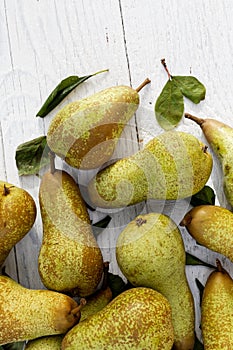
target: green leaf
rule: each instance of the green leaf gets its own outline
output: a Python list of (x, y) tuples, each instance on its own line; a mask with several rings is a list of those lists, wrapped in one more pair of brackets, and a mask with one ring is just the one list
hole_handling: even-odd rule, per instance
[(194, 349), (192, 350), (204, 350), (204, 346), (199, 340), (196, 335), (195, 333), (195, 340)]
[(92, 227), (94, 235), (95, 235), (95, 237), (99, 235), (108, 225), (112, 218), (108, 215), (102, 219), (94, 224), (93, 225)]
[(38, 112), (36, 116), (42, 117), (43, 118), (58, 105), (67, 95), (79, 85), (91, 77), (92, 77), (100, 73), (108, 71), (109, 70), (102, 70), (90, 75), (85, 76), (81, 77), (77, 76), (70, 76), (61, 81), (55, 88), (48, 97)]
[(184, 109), (184, 105), (182, 92), (173, 79), (172, 80), (168, 80), (159, 96), (156, 101), (155, 108), (155, 112), (156, 118), (159, 124), (164, 130), (168, 130), (172, 129), (177, 126), (181, 119), (183, 115)]
[(189, 253), (186, 252), (186, 265), (199, 265), (212, 268), (214, 268), (216, 267), (212, 265), (205, 262)]
[(49, 149), (46, 140), (46, 136), (39, 137), (19, 145), (16, 150), (15, 158), (19, 176), (26, 175), (38, 174), (39, 170), (45, 166), (49, 164)]
[(203, 296), (204, 288), (204, 287), (200, 281), (196, 278), (195, 281), (199, 291), (200, 299), (200, 304), (201, 306)]
[(110, 273), (108, 273), (107, 278), (107, 283), (111, 290), (114, 298), (118, 295), (120, 294), (127, 289), (126, 286), (125, 282), (123, 280), (120, 276)]
[(199, 80), (192, 76), (173, 76), (172, 79), (174, 83), (176, 83), (179, 88), (184, 96), (191, 100), (193, 103), (198, 104), (200, 101), (205, 99), (206, 89), (205, 87)]
[(13, 342), (15, 343), (6, 344), (2, 346), (0, 346), (0, 350), (24, 350), (25, 348), (25, 344), (27, 343), (23, 342)]
[(193, 207), (201, 205), (214, 205), (215, 203), (215, 195), (214, 191), (211, 187), (206, 185), (196, 194), (191, 197), (191, 199), (190, 203)]

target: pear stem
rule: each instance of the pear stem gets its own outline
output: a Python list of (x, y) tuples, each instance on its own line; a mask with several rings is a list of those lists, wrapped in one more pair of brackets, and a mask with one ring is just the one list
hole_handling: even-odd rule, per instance
[(168, 75), (169, 80), (172, 80), (172, 76), (169, 71), (166, 64), (165, 59), (164, 57), (162, 60), (161, 58), (161, 63), (163, 66)]
[(53, 152), (49, 152), (50, 164), (50, 170), (51, 174), (54, 174), (56, 170), (55, 165), (55, 154)]
[(189, 119), (195, 122), (200, 126), (202, 127), (202, 125), (205, 121), (204, 119), (200, 118), (199, 118), (188, 113), (185, 113), (185, 118)]
[(80, 304), (75, 308), (72, 310), (71, 309), (71, 314), (75, 315), (79, 314), (79, 313), (83, 307), (85, 304), (86, 306), (86, 299), (82, 298), (80, 300)]
[(135, 89), (137, 92), (141, 91), (142, 88), (151, 82), (152, 81), (148, 78), (147, 78)]
[(10, 193), (10, 188), (8, 187), (4, 184), (4, 188), (3, 195), (6, 196)]
[(186, 226), (190, 224), (192, 220), (192, 217), (190, 213), (187, 213), (181, 221), (179, 225), (182, 226)]
[(216, 261), (217, 271), (223, 273), (227, 273), (227, 272), (223, 267), (219, 259), (216, 259)]

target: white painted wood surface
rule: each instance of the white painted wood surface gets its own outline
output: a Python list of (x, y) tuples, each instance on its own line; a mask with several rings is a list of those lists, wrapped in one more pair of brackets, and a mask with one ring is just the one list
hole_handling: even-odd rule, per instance
[[(40, 180), (36, 176), (18, 177), (15, 161), (15, 150), (19, 144), (46, 133), (50, 121), (57, 111), (68, 102), (84, 97), (107, 87), (121, 84), (137, 86), (148, 76), (152, 82), (140, 93), (141, 103), (139, 110), (131, 120), (122, 137), (121, 147), (117, 147), (116, 156), (120, 156), (133, 153), (150, 139), (162, 132), (154, 117), (154, 103), (167, 79), (166, 73), (159, 61), (164, 57), (172, 74), (181, 75), (193, 75), (204, 83), (207, 90), (206, 99), (197, 106), (185, 99), (185, 110), (198, 116), (217, 118), (233, 127), (233, 93), (232, 88), (233, 66), (232, 62), (233, 50), (233, 2), (229, 0), (96, 0), (0, 0), (1, 29), (0, 42), (0, 178), (23, 187), (30, 192), (38, 204), (38, 188)], [(187, 202), (167, 203), (161, 206), (155, 205), (154, 201), (123, 210), (116, 210), (111, 213), (112, 220), (108, 228), (98, 236), (98, 242), (102, 250), (104, 259), (110, 261), (110, 271), (120, 274), (115, 257), (115, 243), (118, 235), (125, 225), (139, 213), (152, 210), (162, 211), (168, 214), (178, 223), (188, 208)], [(41, 220), (38, 207), (37, 220), (32, 230), (12, 251), (5, 264), (6, 272), (25, 286), (31, 288), (43, 288), (37, 269), (37, 258), (42, 236)], [(108, 68), (109, 72), (93, 77), (79, 87), (44, 119), (34, 117), (48, 95), (60, 80), (70, 75), (85, 75)], [(200, 337), (199, 322), (200, 312), (199, 307), (198, 292), (195, 282), (196, 277), (204, 284), (210, 270), (202, 267), (187, 267), (187, 276), (196, 300), (197, 316), (197, 333)], [(196, 244), (182, 229), (186, 250), (213, 264), (217, 255)], [(227, 206), (222, 190), (219, 166), (216, 161), (209, 184), (215, 189), (220, 205)], [(201, 130), (189, 120), (182, 120), (177, 129), (192, 133), (204, 141)], [(62, 164), (61, 164), (85, 186), (89, 173), (79, 172)], [(233, 274), (232, 264), (225, 258), (221, 256), (224, 266)], [(99, 209), (92, 219), (96, 220), (106, 214)]]

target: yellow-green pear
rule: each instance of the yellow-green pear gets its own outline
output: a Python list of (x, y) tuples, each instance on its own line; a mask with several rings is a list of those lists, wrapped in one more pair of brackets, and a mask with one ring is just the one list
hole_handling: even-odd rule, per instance
[(36, 217), (36, 205), (34, 200), (30, 194), (25, 190), (12, 184), (0, 180), (0, 266), (2, 265), (13, 247), (17, 243), (29, 232), (33, 225), (35, 221)]
[(217, 271), (212, 272), (208, 278), (204, 289), (201, 307), (201, 325), (204, 348), (206, 350), (228, 350), (233, 349), (233, 281), (229, 274), (223, 269), (219, 260), (217, 260)]
[(148, 288), (132, 288), (122, 293), (115, 298), (102, 310), (72, 328), (65, 336), (62, 342), (62, 350), (98, 350), (102, 349), (107, 350), (171, 350), (174, 338), (171, 316), (171, 308), (166, 298), (158, 292)]
[(90, 182), (88, 186), (89, 197), (92, 203), (96, 206), (107, 208), (123, 207), (129, 205), (135, 204), (147, 199), (174, 200), (188, 197), (200, 191), (204, 186), (208, 180), (212, 169), (212, 157), (207, 151), (205, 145), (194, 136), (185, 132), (169, 131), (161, 134), (150, 141), (145, 147), (134, 155), (117, 161), (99, 172)]
[(172, 309), (172, 318), (174, 330), (174, 349), (179, 350), (192, 350), (194, 345), (194, 331), (195, 325), (194, 304), (193, 297), (188, 284), (185, 271), (185, 262), (186, 256), (183, 242), (181, 234), (177, 226), (168, 216), (158, 213), (150, 213), (138, 216), (125, 227), (118, 237), (116, 245), (116, 256), (118, 264), (122, 272), (129, 282), (134, 286), (140, 286), (152, 288), (165, 296), (168, 300)]
[(233, 213), (227, 209), (220, 206), (210, 205), (201, 205), (193, 208), (185, 215), (180, 224), (181, 226), (185, 226), (188, 231), (193, 238), (200, 244), (216, 252), (223, 254), (233, 262), (233, 237), (232, 233), (233, 221)]
[(64, 335), (56, 335), (52, 336), (48, 336), (31, 340), (26, 344), (25, 350), (60, 350), (61, 348), (62, 338), (63, 340)]
[(74, 300), (66, 295), (57, 292), (45, 290), (33, 290), (25, 288), (10, 278), (5, 276), (0, 276), (0, 311), (0, 345), (20, 341), (29, 340), (49, 335), (64, 334), (80, 320), (80, 310), (81, 306), (77, 304)]
[(109, 286), (104, 289), (101, 289), (97, 291), (92, 295), (88, 297), (86, 297), (86, 304), (83, 306), (81, 314), (80, 322), (84, 321), (85, 319), (103, 309), (112, 299), (112, 292)]
[(233, 128), (217, 120), (208, 118), (204, 119), (193, 116), (186, 112), (185, 117), (190, 119), (196, 122), (201, 128), (204, 134), (206, 139), (210, 145), (213, 151), (216, 155), (221, 163), (223, 175), (223, 189), (227, 200), (233, 208)]
[(64, 159), (67, 163), (73, 167), (83, 169), (90, 169), (99, 167), (110, 159), (114, 151), (117, 142), (126, 124), (131, 118), (139, 106), (139, 90), (146, 84), (151, 81), (147, 78), (145, 82), (136, 89), (126, 86), (117, 86), (108, 88), (86, 98), (68, 104), (53, 118), (48, 129), (47, 136), (47, 141), (48, 145), (53, 152)]
[(39, 198), (43, 228), (43, 238), (38, 261), (38, 267), (42, 282), (49, 289), (64, 292), (71, 292), (79, 296), (86, 296), (94, 293), (101, 280), (103, 272), (103, 260), (101, 251), (93, 234), (87, 209), (78, 187), (74, 180), (67, 172), (60, 170), (51, 168), (51, 171), (45, 173), (41, 181), (39, 192)]

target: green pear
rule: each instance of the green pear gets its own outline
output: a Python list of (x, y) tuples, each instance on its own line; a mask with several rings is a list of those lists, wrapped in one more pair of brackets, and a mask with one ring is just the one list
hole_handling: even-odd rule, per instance
[(128, 205), (135, 204), (147, 199), (174, 200), (188, 197), (200, 191), (208, 180), (212, 169), (212, 157), (207, 151), (205, 146), (194, 136), (183, 132), (169, 131), (161, 134), (150, 141), (145, 147), (134, 155), (117, 161), (99, 172), (90, 182), (88, 186), (88, 190), (90, 199), (93, 204), (100, 207), (109, 208), (123, 207)]
[(181, 226), (185, 226), (188, 231), (193, 238), (200, 244), (216, 252), (223, 254), (233, 262), (233, 249), (232, 251), (233, 243), (232, 229), (233, 225), (233, 213), (227, 209), (219, 206), (211, 205), (201, 205), (191, 209), (183, 218), (180, 224)]
[(2, 265), (13, 247), (17, 243), (29, 232), (33, 225), (35, 221), (36, 217), (36, 206), (33, 198), (26, 190), (3, 181), (0, 181), (0, 266)]
[(213, 151), (218, 158), (221, 164), (223, 175), (223, 187), (226, 198), (229, 204), (233, 207), (233, 128), (219, 121), (212, 119), (201, 119), (186, 113), (185, 117), (190, 119), (196, 122), (201, 128), (204, 134), (206, 139), (210, 145)]
[(81, 350), (85, 349), (89, 350), (93, 349), (118, 350), (140, 350), (144, 349), (149, 350), (171, 350), (174, 338), (171, 317), (171, 308), (166, 298), (158, 292), (148, 288), (132, 288), (122, 293), (115, 298), (102, 310), (72, 328), (65, 336), (62, 342), (61, 350)]
[(55, 335), (53, 336), (48, 336), (31, 340), (26, 344), (25, 350), (60, 350), (63, 337), (65, 336), (61, 335)]
[(204, 289), (201, 306), (201, 325), (204, 348), (206, 350), (229, 350), (233, 348), (233, 281), (229, 274), (223, 269), (219, 260), (217, 260), (217, 271), (212, 272), (208, 278)]
[(49, 335), (64, 334), (80, 320), (80, 310), (81, 306), (76, 303), (73, 299), (66, 295), (57, 292), (45, 290), (31, 290), (22, 286), (10, 278), (5, 276), (0, 276), (0, 298), (1, 302), (0, 323), (0, 345), (15, 342), (29, 340)]
[(98, 290), (92, 295), (88, 297), (86, 297), (86, 303), (82, 309), (80, 322), (84, 321), (85, 319), (103, 309), (112, 299), (112, 292), (109, 286), (108, 288)]
[(49, 289), (62, 292), (71, 292), (75, 295), (82, 296), (86, 296), (94, 293), (101, 280), (103, 272), (103, 260), (101, 251), (93, 234), (87, 209), (77, 185), (73, 178), (67, 172), (56, 169), (46, 172), (41, 181), (39, 192), (39, 200), (43, 225), (43, 238), (38, 260), (38, 267), (42, 282)]
[(139, 95), (138, 93), (143, 86), (151, 81), (147, 78), (145, 82), (136, 89), (126, 86), (117, 86), (105, 89), (86, 98), (68, 104), (53, 118), (49, 126), (47, 134), (47, 142), (50, 149), (56, 154), (64, 159), (67, 163), (73, 167), (83, 169), (90, 169), (99, 167), (110, 159), (114, 151), (117, 142), (126, 124), (131, 118), (139, 106)]
[(172, 318), (174, 330), (174, 349), (179, 350), (189, 350), (193, 349), (194, 343), (194, 331), (195, 325), (194, 304), (193, 297), (188, 284), (185, 271), (185, 264), (186, 256), (182, 237), (177, 226), (169, 217), (159, 213), (150, 213), (138, 216), (125, 227), (118, 237), (116, 245), (116, 256), (118, 264), (122, 272), (129, 282), (134, 286), (140, 286), (152, 288), (165, 296), (168, 300), (172, 309)]

